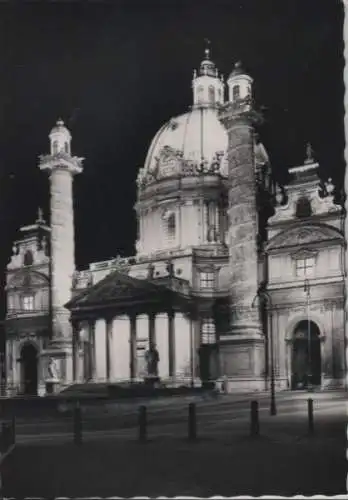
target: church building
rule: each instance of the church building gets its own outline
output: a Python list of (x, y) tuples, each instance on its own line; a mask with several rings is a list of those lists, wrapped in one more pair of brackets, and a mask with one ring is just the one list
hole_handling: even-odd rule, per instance
[(238, 62), (225, 83), (206, 49), (204, 60), (192, 76), (193, 101), (187, 112), (168, 120), (155, 135), (137, 177), (137, 199), (135, 207), (138, 231), (134, 255), (90, 264), (86, 270), (76, 270), (74, 253), (75, 235), (73, 204), (73, 177), (83, 173), (83, 159), (73, 155), (70, 132), (60, 119), (50, 132), (50, 153), (40, 157), (39, 168), (48, 174), (51, 198), (49, 224), (40, 210), (36, 222), (21, 228), (6, 273), (7, 312), (5, 321), (7, 385), (11, 393), (43, 394), (61, 390), (72, 384), (103, 382), (108, 383), (143, 381), (146, 376), (145, 354), (152, 345), (159, 352), (158, 375), (162, 383), (168, 385), (198, 385), (201, 379), (211, 380), (229, 392), (267, 389), (273, 375), (277, 389), (298, 389), (312, 385), (319, 388), (343, 387), (345, 383), (344, 272), (343, 208), (335, 202), (335, 189), (330, 178), (322, 181), (310, 145), (303, 164), (290, 169), (286, 185), (278, 185), (266, 150), (260, 139), (262, 135), (262, 116), (253, 99), (253, 80)]

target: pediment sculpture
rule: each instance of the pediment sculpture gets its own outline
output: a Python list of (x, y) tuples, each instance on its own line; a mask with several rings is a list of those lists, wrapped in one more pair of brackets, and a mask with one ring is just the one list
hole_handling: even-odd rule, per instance
[(165, 177), (175, 175), (181, 171), (181, 166), (183, 155), (182, 151), (175, 149), (167, 145), (162, 148), (156, 161), (158, 169), (157, 174), (158, 178)]
[(324, 225), (307, 225), (309, 226), (301, 227), (297, 226), (286, 230), (273, 237), (269, 242), (266, 248), (269, 250), (276, 248), (299, 245), (303, 245), (311, 243), (315, 243), (322, 241), (336, 239), (344, 239), (342, 234), (334, 228)]
[(39, 286), (48, 286), (48, 278), (44, 274), (34, 271), (21, 271), (15, 273), (10, 280), (6, 288), (29, 288)]

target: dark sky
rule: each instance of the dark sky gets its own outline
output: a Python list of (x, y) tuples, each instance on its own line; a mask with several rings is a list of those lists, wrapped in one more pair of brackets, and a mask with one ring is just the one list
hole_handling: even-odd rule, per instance
[(0, 219), (2, 240), (0, 254), (0, 268), (4, 269), (10, 255), (12, 243), (19, 226), (34, 222), (38, 205), (48, 209), (48, 179), (37, 168), (37, 156), (48, 151), (48, 133), (58, 117), (62, 117), (72, 132), (74, 153), (85, 158), (85, 173), (75, 179), (76, 258), (79, 269), (91, 261), (132, 254), (136, 231), (134, 205), (136, 193), (135, 179), (138, 169), (142, 166), (151, 140), (160, 126), (172, 116), (185, 112), (192, 102), (191, 89), (192, 70), (198, 67), (203, 55), (205, 37), (211, 40), (212, 59), (226, 76), (236, 60), (241, 59), (255, 81), (256, 100), (266, 107), (266, 123), (262, 136), (277, 176), (281, 177), (286, 167), (303, 162), (306, 141), (311, 141), (324, 174), (340, 181), (343, 176), (343, 72), (342, 41), (343, 10), (340, 0), (237, 0), (137, 1), (121, 2), (54, 2), (0, 3)]

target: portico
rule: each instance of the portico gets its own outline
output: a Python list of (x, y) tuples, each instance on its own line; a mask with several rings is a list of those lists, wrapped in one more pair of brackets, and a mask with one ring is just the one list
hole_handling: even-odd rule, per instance
[(87, 291), (77, 295), (65, 306), (70, 309), (73, 334), (73, 378), (75, 382), (96, 381), (132, 381), (143, 380), (146, 372), (144, 355), (151, 342), (155, 344), (159, 353), (159, 378), (174, 382), (194, 380), (197, 375), (197, 348), (199, 344), (196, 309), (194, 300), (190, 295), (186, 281), (173, 277), (163, 280), (146, 280), (133, 278), (116, 270)]

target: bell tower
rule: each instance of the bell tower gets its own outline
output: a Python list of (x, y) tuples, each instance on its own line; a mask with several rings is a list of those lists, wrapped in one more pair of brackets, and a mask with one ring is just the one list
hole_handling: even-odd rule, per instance
[(220, 339), (221, 366), (222, 374), (228, 378), (230, 387), (243, 389), (256, 388), (262, 384), (262, 371), (264, 366), (262, 328), (259, 307), (253, 307), (259, 284), (258, 230), (257, 189), (255, 149), (255, 127), (261, 120), (260, 114), (255, 110), (251, 96), (252, 78), (244, 72), (238, 62), (228, 79), (229, 100), (221, 109), (219, 117), (228, 134), (228, 234), (230, 281), (229, 285), (230, 303), (230, 332)]
[(52, 348), (59, 350), (49, 357), (58, 357), (61, 366), (60, 375), (63, 382), (71, 378), (71, 371), (67, 362), (71, 348), (71, 330), (69, 320), (69, 312), (64, 306), (71, 298), (72, 277), (75, 269), (74, 221), (73, 198), (73, 177), (83, 171), (82, 163), (83, 159), (71, 155), (71, 135), (62, 120), (58, 120), (49, 135), (50, 141), (50, 155), (40, 156), (39, 169), (49, 174), (50, 190), (51, 264), (52, 308)]

